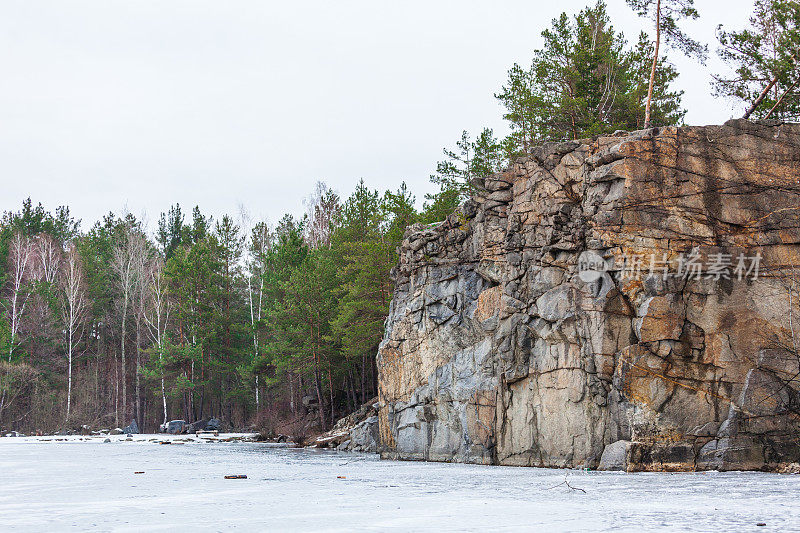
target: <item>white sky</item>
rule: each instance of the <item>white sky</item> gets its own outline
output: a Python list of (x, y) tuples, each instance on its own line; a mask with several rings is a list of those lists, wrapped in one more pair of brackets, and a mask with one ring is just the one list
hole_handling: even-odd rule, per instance
[[(445, 146), (452, 146), (463, 128), (473, 133), (488, 125), (505, 134), (501, 110), (493, 96), (505, 80), (507, 70), (515, 61), (528, 65), (532, 50), (541, 45), (540, 33), (559, 12), (575, 13), (591, 0), (528, 1), (339, 1), (267, 2), (260, 0), (0, 0), (0, 211), (18, 208), (28, 195), (49, 209), (67, 203), (86, 228), (109, 210), (146, 213), (151, 222), (172, 203), (180, 202), (186, 213), (196, 204), (215, 217), (227, 212), (236, 215), (242, 203), (254, 216), (276, 221), (285, 212), (299, 213), (316, 180), (323, 180), (345, 197), (362, 176), (371, 188), (396, 188), (404, 179), (420, 201), (432, 189), (427, 179)], [(752, 7), (752, 0), (695, 0), (702, 19), (686, 26), (691, 34), (712, 47), (707, 68), (671, 52), (682, 74), (677, 85), (684, 90), (688, 124), (720, 123), (739, 112), (711, 96), (708, 73), (722, 69), (715, 55), (714, 27), (721, 23), (733, 29), (744, 26)], [(607, 0), (615, 28), (633, 40), (646, 23), (634, 15), (622, 0)]]

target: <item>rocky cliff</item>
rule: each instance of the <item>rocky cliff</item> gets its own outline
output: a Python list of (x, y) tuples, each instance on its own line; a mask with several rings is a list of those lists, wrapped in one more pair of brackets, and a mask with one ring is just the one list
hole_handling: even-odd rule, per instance
[(401, 246), (395, 292), (379, 354), (379, 448), (384, 457), (527, 466), (613, 468), (632, 470), (785, 469), (800, 461), (800, 416), (797, 290), (800, 286), (800, 125), (731, 121), (722, 126), (650, 129), (587, 140), (543, 145), (499, 174), (476, 183), (476, 195), (440, 224), (410, 227)]

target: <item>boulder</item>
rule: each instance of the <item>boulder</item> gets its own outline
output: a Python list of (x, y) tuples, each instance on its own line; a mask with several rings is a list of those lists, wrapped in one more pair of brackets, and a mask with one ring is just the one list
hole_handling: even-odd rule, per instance
[(378, 434), (378, 416), (372, 416), (355, 426), (350, 432), (350, 439), (348, 443), (347, 449), (354, 451), (366, 452), (373, 453), (377, 452)]
[(111, 430), (110, 430), (108, 434), (111, 435), (120, 435), (124, 433), (122, 429), (120, 428), (115, 428)]
[(625, 440), (620, 440), (606, 446), (602, 454), (598, 468), (599, 470), (626, 471), (628, 467), (628, 453), (631, 443)]
[(139, 428), (135, 419), (133, 420), (132, 420), (131, 424), (122, 429), (122, 432), (128, 434), (139, 434), (140, 432)]
[(191, 434), (197, 433), (199, 431), (219, 431), (221, 426), (220, 420), (216, 418), (210, 418), (197, 421), (187, 425), (185, 432)]
[(184, 433), (187, 426), (187, 422), (183, 420), (174, 420), (166, 423), (166, 433), (173, 434), (179, 434)]
[(194, 434), (200, 431), (205, 431), (208, 423), (208, 419), (204, 419), (202, 420), (196, 421), (192, 423), (187, 425), (185, 432), (189, 434)]
[(341, 451), (377, 452), (378, 436), (377, 398), (374, 398), (352, 413), (338, 420), (332, 429), (326, 433), (316, 438), (312, 445), (318, 447), (335, 449)]

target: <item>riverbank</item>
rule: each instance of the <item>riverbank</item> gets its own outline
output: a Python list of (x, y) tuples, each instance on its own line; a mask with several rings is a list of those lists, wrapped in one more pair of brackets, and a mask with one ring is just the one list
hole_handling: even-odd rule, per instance
[(156, 434), (113, 434), (91, 435), (54, 435), (34, 436), (0, 437), (0, 446), (4, 444), (63, 443), (136, 443), (174, 444), (199, 443), (228, 442), (254, 442), (258, 434), (250, 433), (209, 433), (197, 435), (193, 434), (181, 434), (175, 435), (163, 433)]

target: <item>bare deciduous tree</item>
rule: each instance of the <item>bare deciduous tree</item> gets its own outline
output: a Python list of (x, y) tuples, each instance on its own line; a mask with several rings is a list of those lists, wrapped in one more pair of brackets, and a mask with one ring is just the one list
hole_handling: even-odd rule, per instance
[[(127, 362), (126, 358), (127, 320), (131, 304), (134, 298), (139, 276), (141, 272), (140, 266), (142, 261), (142, 257), (146, 254), (147, 246), (145, 239), (133, 226), (127, 224), (125, 234), (114, 249), (111, 266), (116, 278), (117, 289), (120, 300), (121, 334), (120, 347), (121, 365), (121, 392), (123, 417), (128, 418), (127, 387)], [(119, 413), (117, 413), (117, 423), (119, 423)]]
[(145, 318), (150, 281), (149, 276), (152, 261), (150, 252), (145, 245), (142, 253), (138, 254), (135, 266), (136, 272), (135, 276), (136, 280), (136, 285), (134, 291), (134, 313), (136, 336), (135, 409), (136, 419), (138, 423), (142, 423), (143, 419), (141, 405), (141, 373), (142, 363), (141, 359), (142, 351), (142, 324)]
[(307, 214), (306, 235), (306, 240), (311, 248), (329, 247), (334, 220), (341, 208), (338, 195), (323, 182), (317, 182), (313, 193), (304, 202)]
[(647, 18), (654, 22), (655, 32), (654, 49), (645, 110), (645, 128), (651, 127), (651, 107), (661, 44), (663, 38), (668, 45), (681, 51), (688, 57), (697, 57), (704, 65), (707, 54), (707, 48), (684, 33), (678, 26), (678, 21), (685, 19), (694, 20), (700, 16), (694, 6), (694, 0), (625, 0), (628, 4), (639, 16)]
[(36, 236), (34, 251), (36, 257), (34, 278), (50, 285), (54, 284), (59, 273), (63, 253), (61, 245), (57, 241), (47, 234), (43, 233)]

